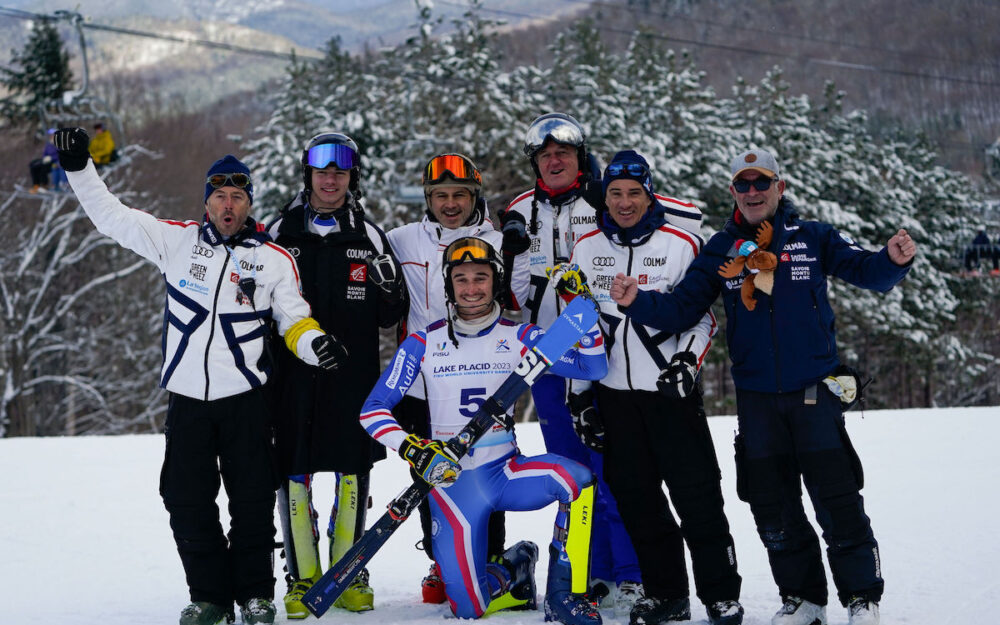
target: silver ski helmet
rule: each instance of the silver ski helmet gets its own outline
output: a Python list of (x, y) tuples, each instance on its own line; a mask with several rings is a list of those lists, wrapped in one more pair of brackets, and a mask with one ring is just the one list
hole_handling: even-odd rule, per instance
[(455, 294), (451, 278), (452, 271), (456, 266), (466, 263), (472, 263), (488, 265), (493, 268), (493, 299), (502, 305), (504, 300), (502, 296), (504, 272), (502, 260), (493, 246), (483, 239), (476, 237), (462, 237), (449, 244), (443, 253), (442, 266), (447, 302), (452, 305), (456, 304)]
[(308, 190), (312, 189), (311, 173), (313, 169), (322, 169), (332, 164), (342, 170), (350, 171), (349, 191), (357, 197), (361, 196), (359, 183), (360, 173), (360, 152), (355, 141), (348, 136), (338, 132), (324, 132), (314, 136), (303, 151), (301, 159), (304, 188)]
[(534, 168), (536, 176), (540, 176), (535, 157), (548, 141), (577, 148), (578, 166), (582, 171), (587, 161), (586, 134), (580, 123), (568, 114), (554, 112), (539, 116), (530, 124), (526, 133), (523, 150)]

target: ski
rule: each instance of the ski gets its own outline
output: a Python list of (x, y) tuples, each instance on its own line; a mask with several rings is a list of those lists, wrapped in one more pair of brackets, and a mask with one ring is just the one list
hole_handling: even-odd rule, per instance
[[(496, 424), (506, 425), (506, 412), (529, 386), (555, 362), (577, 343), (597, 323), (598, 311), (594, 301), (585, 297), (575, 297), (546, 331), (536, 345), (526, 352), (511, 374), (473, 416), (463, 429), (448, 442), (462, 458), (475, 442)], [(390, 503), (387, 510), (372, 527), (367, 530), (353, 547), (304, 594), (303, 603), (317, 617), (322, 616), (348, 587), (394, 532), (409, 516), (432, 489), (431, 485), (418, 479)]]

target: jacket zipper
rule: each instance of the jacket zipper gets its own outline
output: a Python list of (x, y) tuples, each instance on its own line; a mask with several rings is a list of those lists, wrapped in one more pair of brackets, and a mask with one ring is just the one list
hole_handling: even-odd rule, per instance
[[(631, 324), (631, 317), (626, 316), (622, 334), (622, 345), (625, 359), (626, 377), (629, 390), (635, 390), (632, 383), (630, 361), (628, 346), (628, 330)], [(631, 276), (632, 265), (634, 252), (634, 248), (630, 246), (628, 248), (629, 253), (626, 272), (626, 275)]]
[(230, 256), (229, 250), (223, 246), (226, 250), (226, 257), (223, 262), (214, 297), (210, 328), (210, 333), (206, 344), (204, 361), (205, 383), (205, 401), (209, 401), (209, 390), (210, 386), (209, 367), (209, 357), (211, 344), (214, 336), (218, 299)]

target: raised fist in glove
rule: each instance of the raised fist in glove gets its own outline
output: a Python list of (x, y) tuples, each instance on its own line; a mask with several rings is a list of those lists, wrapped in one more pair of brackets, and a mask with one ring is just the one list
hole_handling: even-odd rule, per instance
[(504, 255), (515, 256), (527, 251), (530, 247), (530, 238), (526, 229), (526, 221), (523, 215), (515, 211), (509, 210), (507, 212), (500, 214), (501, 232), (503, 237), (502, 242), (502, 251)]
[(416, 434), (409, 434), (399, 449), (399, 455), (410, 464), (413, 469), (421, 478), (432, 486), (448, 486), (457, 480), (461, 472), (458, 455), (445, 443), (435, 440), (420, 439)]
[(587, 278), (585, 274), (576, 263), (561, 263), (554, 267), (546, 269), (546, 273), (553, 287), (561, 298), (567, 302), (582, 294), (592, 297), (591, 291), (587, 283)]
[(568, 393), (567, 404), (573, 420), (573, 428), (583, 444), (596, 452), (603, 453), (604, 449), (604, 430), (602, 420), (599, 413), (594, 404), (593, 392), (589, 390), (578, 393)]
[(398, 262), (389, 254), (382, 254), (365, 260), (368, 267), (368, 278), (385, 293), (391, 295), (398, 294), (400, 286), (402, 282), (402, 270)]
[(657, 388), (663, 395), (673, 398), (684, 398), (691, 394), (694, 389), (698, 372), (697, 360), (696, 355), (689, 351), (683, 351), (675, 354), (666, 368), (661, 371), (657, 380)]
[(90, 157), (89, 148), (90, 137), (84, 129), (78, 128), (62, 128), (56, 131), (53, 137), (53, 142), (58, 151), (60, 165), (67, 171), (80, 171), (85, 168)]
[(318, 360), (318, 366), (323, 369), (328, 370), (332, 370), (336, 369), (341, 365), (347, 363), (348, 353), (346, 346), (331, 334), (325, 334), (312, 340), (311, 346)]

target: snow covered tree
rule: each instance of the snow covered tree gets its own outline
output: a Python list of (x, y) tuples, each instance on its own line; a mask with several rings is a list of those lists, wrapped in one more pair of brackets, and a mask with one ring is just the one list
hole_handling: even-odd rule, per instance
[[(71, 194), (45, 194), (29, 198), (13, 193), (0, 204), (0, 235), (5, 242), (0, 254), (0, 382), (5, 390), (0, 398), (0, 436), (19, 436), (150, 431), (166, 404), (156, 385), (160, 359), (158, 335), (162, 300), (161, 281), (153, 267), (97, 232)], [(128, 194), (121, 184), (111, 181), (116, 192)]]
[(15, 126), (31, 122), (37, 115), (39, 106), (61, 97), (63, 93), (71, 88), (72, 73), (69, 67), (69, 55), (53, 22), (45, 19), (33, 22), (31, 34), (23, 49), (19, 51), (12, 50), (11, 66), (0, 68), (0, 82), (10, 94), (0, 101), (0, 114)]

